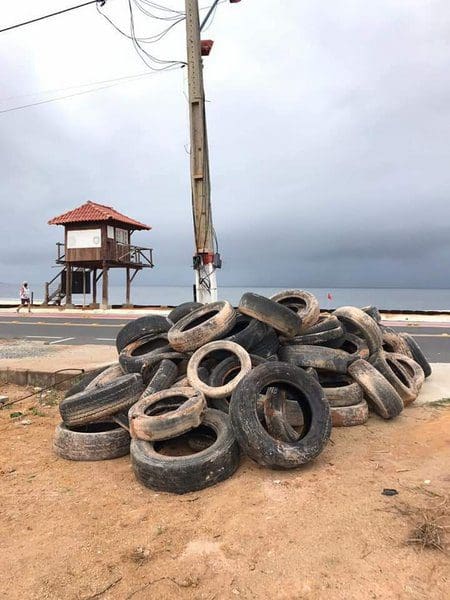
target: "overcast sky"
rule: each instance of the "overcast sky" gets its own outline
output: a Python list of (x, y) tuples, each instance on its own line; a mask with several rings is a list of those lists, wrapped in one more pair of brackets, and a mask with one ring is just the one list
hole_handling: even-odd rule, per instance
[[(337, 0), (328, 3), (311, 0), (244, 0), (236, 4), (222, 3), (206, 36), (216, 41), (211, 55), (204, 60), (211, 161), (213, 216), (224, 264), (219, 280), (223, 285), (450, 287), (450, 13), (447, 2), (438, 0)], [(0, 115), (0, 282), (45, 281), (54, 275), (55, 242), (62, 241), (63, 228), (47, 225), (48, 219), (90, 200), (114, 206), (117, 210), (152, 225), (152, 231), (134, 235), (135, 242), (155, 249), (156, 268), (139, 276), (139, 283), (185, 285), (192, 282), (193, 237), (190, 193), (185, 69), (178, 69), (92, 93)], [(2, 76), (0, 110), (88, 89), (66, 87), (146, 72), (132, 45), (90, 6), (0, 35), (0, 65)], [(0, 23), (2, 27), (79, 3), (73, 0), (1, 0)], [(162, 41), (149, 49), (161, 58), (185, 60), (185, 30), (182, 22)], [(103, 9), (121, 28), (129, 31), (128, 0), (109, 0)], [(149, 36), (164, 28), (166, 23), (142, 16), (136, 25), (141, 36)], [(182, 0), (158, 0), (161, 4), (182, 9)]]

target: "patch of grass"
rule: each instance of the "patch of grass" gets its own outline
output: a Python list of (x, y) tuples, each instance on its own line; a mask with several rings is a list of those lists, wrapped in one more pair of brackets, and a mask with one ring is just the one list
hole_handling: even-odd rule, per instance
[(34, 406), (29, 409), (29, 412), (34, 416), (43, 417), (47, 416), (47, 414), (41, 411), (40, 411), (38, 407)]
[(441, 399), (427, 403), (431, 406), (436, 406), (449, 407), (450, 405), (450, 398), (441, 398)]
[(409, 537), (406, 541), (408, 544), (417, 546), (423, 549), (432, 549), (446, 552), (446, 534), (450, 527), (450, 507), (448, 498), (444, 497), (439, 503), (427, 508), (415, 508), (409, 507), (402, 513), (413, 517), (415, 522)]
[(24, 413), (23, 413), (19, 411), (16, 411), (9, 414), (10, 418), (18, 418), (24, 416)]
[(61, 394), (62, 393), (52, 389), (44, 393), (46, 394), (41, 394), (40, 401), (41, 399), (41, 403), (50, 406), (55, 406), (59, 404)]

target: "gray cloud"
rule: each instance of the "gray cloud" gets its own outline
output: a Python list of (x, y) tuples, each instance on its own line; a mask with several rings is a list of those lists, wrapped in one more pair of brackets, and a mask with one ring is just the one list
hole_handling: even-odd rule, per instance
[[(444, 1), (396, 3), (383, 0), (371, 5), (342, 0), (326, 6), (289, 0), (279, 3), (264, 0), (221, 6), (208, 35), (216, 41), (212, 55), (205, 61), (215, 224), (224, 260), (220, 281), (226, 285), (323, 286), (447, 286), (450, 281), (448, 223), (450, 215), (449, 190), (450, 83), (447, 76), (450, 53), (450, 18)], [(0, 115), (0, 207), (0, 281), (16, 281), (25, 276), (32, 281), (44, 281), (53, 275), (54, 244), (62, 237), (62, 229), (48, 226), (46, 220), (89, 199), (108, 204), (154, 226), (150, 233), (136, 234), (135, 242), (155, 247), (157, 269), (140, 277), (143, 283), (186, 285), (192, 281), (191, 259), (193, 244), (188, 165), (185, 147), (188, 141), (185, 71), (181, 70), (64, 101)], [(0, 109), (45, 97), (9, 99), (5, 97), (145, 71), (130, 44), (93, 11), (85, 10), (2, 35), (3, 50), (0, 65), (4, 76)], [(183, 25), (159, 49), (159, 55), (184, 58)], [(11, 23), (31, 15), (30, 5), (4, 8)], [(119, 1), (113, 5), (114, 17), (127, 26)], [(52, 8), (49, 0), (40, 4), (40, 12)], [(155, 25), (143, 23), (145, 32)]]

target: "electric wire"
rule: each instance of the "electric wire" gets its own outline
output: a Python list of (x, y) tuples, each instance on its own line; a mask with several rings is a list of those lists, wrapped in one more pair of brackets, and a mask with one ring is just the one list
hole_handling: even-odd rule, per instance
[(0, 28), (0, 33), (11, 30), (30, 24), (52, 17), (87, 6), (93, 4), (99, 4), (104, 5), (107, 0), (90, 0), (90, 1), (74, 6), (52, 13), (23, 22), (1, 29)]

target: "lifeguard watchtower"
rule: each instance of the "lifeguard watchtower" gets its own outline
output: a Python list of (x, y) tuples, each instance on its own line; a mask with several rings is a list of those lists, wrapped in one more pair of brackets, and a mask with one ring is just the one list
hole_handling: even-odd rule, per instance
[[(123, 268), (126, 272), (126, 281), (125, 306), (131, 306), (131, 283), (138, 272), (144, 268), (153, 268), (152, 249), (131, 245), (131, 236), (134, 231), (151, 229), (151, 227), (122, 214), (111, 207), (89, 201), (81, 206), (51, 219), (48, 223), (52, 225), (64, 225), (64, 243), (58, 242), (56, 264), (65, 266), (51, 281), (45, 284), (45, 296), (44, 305), (61, 303), (64, 298), (66, 307), (72, 306), (72, 294), (90, 294), (92, 289), (92, 298), (91, 307), (97, 307), (97, 283), (102, 278), (102, 308), (109, 307), (108, 272), (110, 268)], [(57, 286), (52, 291), (51, 284)]]

